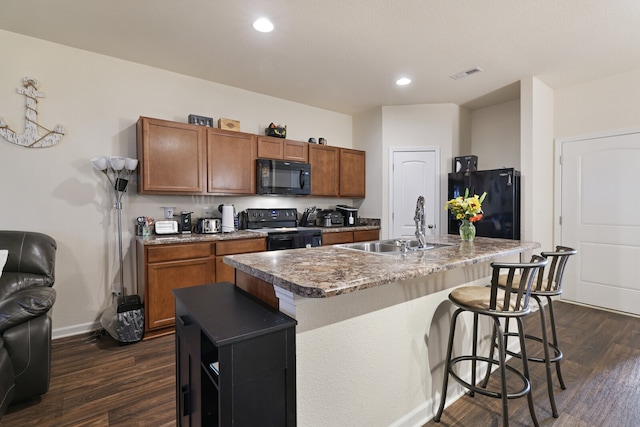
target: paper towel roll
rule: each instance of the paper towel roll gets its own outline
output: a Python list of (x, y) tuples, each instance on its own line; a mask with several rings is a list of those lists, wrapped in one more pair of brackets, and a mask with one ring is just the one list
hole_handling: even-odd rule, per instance
[(222, 205), (222, 232), (232, 232), (235, 230), (234, 223), (234, 205)]

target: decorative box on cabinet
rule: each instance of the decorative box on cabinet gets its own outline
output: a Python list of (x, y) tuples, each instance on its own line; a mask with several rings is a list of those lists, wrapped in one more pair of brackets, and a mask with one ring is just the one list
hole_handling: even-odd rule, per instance
[(232, 426), (236, 427), (264, 425), (277, 426), (296, 426), (295, 327), (296, 321), (282, 313), (271, 309), (256, 300), (247, 293), (227, 282), (213, 284), (174, 290), (177, 321), (176, 328), (176, 409), (178, 426)]
[(205, 146), (206, 134), (203, 127), (144, 117), (140, 117), (137, 124), (137, 146), (139, 163), (138, 172), (138, 192), (142, 194), (160, 194), (177, 193), (184, 194), (205, 192)]

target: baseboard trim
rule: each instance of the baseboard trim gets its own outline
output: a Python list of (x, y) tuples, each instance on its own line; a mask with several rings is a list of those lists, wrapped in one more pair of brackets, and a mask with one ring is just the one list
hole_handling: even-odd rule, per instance
[(60, 328), (54, 328), (52, 331), (52, 339), (56, 339), (68, 337), (82, 334), (91, 332), (96, 330), (102, 327), (99, 321), (94, 321), (96, 322), (92, 322)]

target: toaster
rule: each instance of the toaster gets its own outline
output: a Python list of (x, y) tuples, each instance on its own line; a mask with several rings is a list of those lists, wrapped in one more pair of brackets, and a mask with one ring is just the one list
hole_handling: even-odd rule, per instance
[(197, 223), (196, 232), (200, 234), (206, 234), (221, 233), (221, 219), (217, 218), (200, 218)]
[(178, 221), (174, 220), (160, 220), (155, 222), (154, 227), (155, 234), (159, 235), (172, 234), (179, 234)]

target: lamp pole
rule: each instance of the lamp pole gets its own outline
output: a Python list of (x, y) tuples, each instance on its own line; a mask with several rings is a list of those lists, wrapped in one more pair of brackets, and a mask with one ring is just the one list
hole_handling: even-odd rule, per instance
[(131, 175), (136, 168), (138, 163), (137, 159), (126, 158), (117, 156), (107, 157), (102, 156), (90, 159), (94, 167), (104, 173), (114, 191), (115, 199), (115, 206), (117, 213), (117, 231), (118, 239), (119, 261), (120, 296), (124, 296), (123, 246), (122, 243), (122, 198), (126, 190)]

